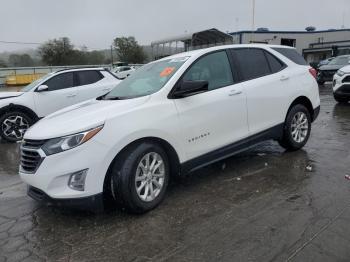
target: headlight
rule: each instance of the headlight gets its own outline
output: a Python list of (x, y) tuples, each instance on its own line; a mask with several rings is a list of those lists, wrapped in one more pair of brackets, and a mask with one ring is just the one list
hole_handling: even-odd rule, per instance
[(42, 150), (47, 154), (45, 155), (50, 155), (62, 152), (76, 147), (86, 142), (96, 135), (103, 127), (104, 126), (100, 126), (93, 129), (91, 129), (87, 131), (72, 135), (59, 138), (54, 138), (49, 140), (43, 145)]
[(345, 75), (345, 72), (344, 72), (340, 70), (338, 70), (337, 73), (338, 76), (343, 77), (341, 76)]

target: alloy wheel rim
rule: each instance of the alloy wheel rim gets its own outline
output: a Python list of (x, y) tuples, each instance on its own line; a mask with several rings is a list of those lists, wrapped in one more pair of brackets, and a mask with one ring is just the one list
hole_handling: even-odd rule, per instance
[(161, 192), (163, 188), (165, 179), (165, 167), (164, 162), (162, 158), (158, 153), (154, 152), (150, 152), (143, 156), (138, 165), (136, 170), (135, 185), (138, 196), (142, 201), (146, 202), (150, 202), (157, 198), (157, 197)]
[(3, 121), (2, 124), (2, 131), (5, 136), (19, 140), (22, 139), (24, 134), (29, 127), (29, 124), (27, 120), (21, 116), (17, 115), (13, 116), (10, 116)]
[(302, 143), (306, 138), (308, 134), (309, 128), (308, 118), (304, 112), (299, 112), (295, 114), (292, 120), (291, 129), (291, 134), (294, 141), (298, 143)]

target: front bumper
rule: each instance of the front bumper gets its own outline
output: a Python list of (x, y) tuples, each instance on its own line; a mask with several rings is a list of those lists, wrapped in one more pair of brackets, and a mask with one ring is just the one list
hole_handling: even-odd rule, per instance
[[(81, 199), (93, 197), (103, 192), (104, 179), (110, 163), (106, 146), (92, 139), (86, 143), (73, 149), (49, 156), (42, 156), (43, 158), (35, 173), (25, 173), (21, 167), (19, 174), (21, 178), (30, 188), (34, 188), (42, 192), (46, 199), (58, 200), (50, 202), (56, 202), (61, 199), (64, 202), (71, 202), (70, 199)], [(84, 191), (74, 190), (68, 186), (70, 175), (75, 172), (86, 169), (88, 170), (86, 175)], [(36, 199), (38, 198), (32, 194), (31, 196)]]
[(47, 205), (55, 206), (60, 207), (64, 207), (83, 210), (86, 210), (94, 212), (103, 212), (104, 208), (103, 194), (102, 193), (94, 195), (88, 197), (68, 199), (56, 199), (49, 196), (46, 193), (39, 189), (28, 185), (28, 190), (26, 194), (37, 201)]

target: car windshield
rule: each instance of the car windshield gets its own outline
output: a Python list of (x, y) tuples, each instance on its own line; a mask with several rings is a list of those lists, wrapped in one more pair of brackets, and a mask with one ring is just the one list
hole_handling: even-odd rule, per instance
[(169, 80), (174, 74), (185, 62), (189, 57), (182, 57), (180, 58), (176, 58), (158, 61), (156, 62), (150, 63), (140, 68), (127, 78), (120, 83), (109, 93), (103, 98), (104, 100), (117, 99), (125, 99), (132, 98), (149, 95), (154, 93), (160, 90)]
[(36, 87), (39, 83), (44, 81), (48, 79), (50, 76), (51, 78), (52, 73), (49, 73), (34, 81), (28, 85), (22, 88), (21, 91), (22, 92), (27, 92), (31, 90)]
[(344, 57), (337, 57), (333, 59), (333, 60), (329, 62), (329, 65), (345, 65), (349, 64), (350, 58), (350, 57), (346, 56)]

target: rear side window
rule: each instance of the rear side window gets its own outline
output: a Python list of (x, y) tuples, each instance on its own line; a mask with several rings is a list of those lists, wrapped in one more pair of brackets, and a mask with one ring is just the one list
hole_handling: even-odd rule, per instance
[(52, 91), (69, 88), (74, 86), (73, 75), (72, 71), (67, 73), (63, 73), (53, 77), (44, 83), (48, 86), (48, 90), (50, 91)]
[(274, 50), (278, 52), (286, 57), (295, 63), (301, 65), (308, 65), (308, 64), (305, 60), (295, 49), (287, 48), (271, 48)]
[(234, 55), (234, 59), (236, 60), (240, 67), (243, 80), (249, 80), (261, 77), (267, 75), (271, 73), (269, 65), (266, 58), (263, 49), (245, 48), (243, 49), (231, 49), (232, 54)]
[(265, 52), (266, 56), (267, 59), (271, 69), (272, 73), (276, 73), (282, 70), (285, 66), (283, 63), (274, 56), (268, 52)]
[(188, 71), (184, 74), (183, 80), (188, 81), (194, 81), (203, 80), (208, 81), (209, 84), (207, 89), (211, 90), (226, 86), (233, 84), (233, 78), (231, 69), (229, 61), (227, 56), (226, 51), (221, 51), (206, 55), (194, 63)]
[(79, 85), (87, 85), (95, 83), (102, 79), (103, 77), (99, 72), (90, 70), (92, 71), (79, 71), (75, 72), (77, 76), (77, 78)]

